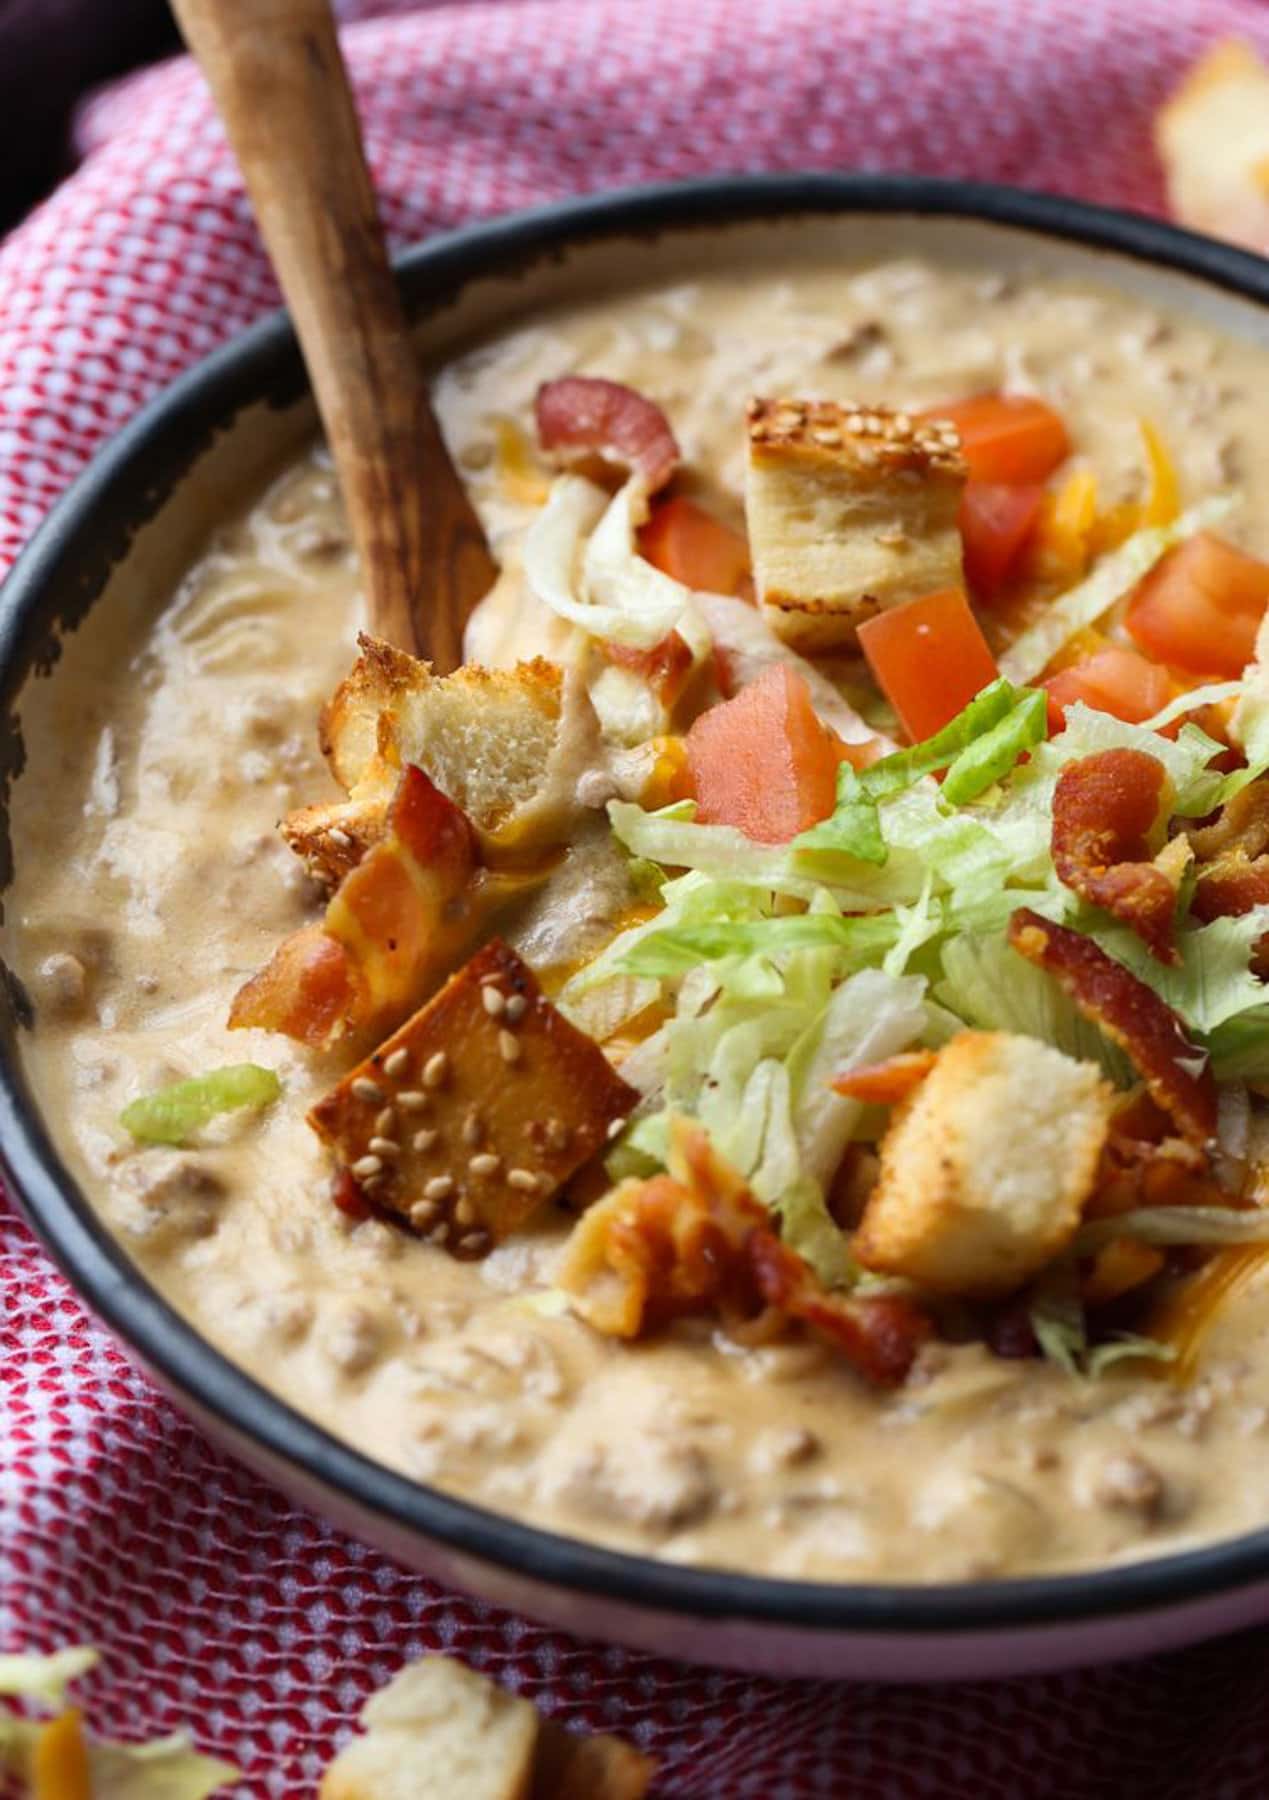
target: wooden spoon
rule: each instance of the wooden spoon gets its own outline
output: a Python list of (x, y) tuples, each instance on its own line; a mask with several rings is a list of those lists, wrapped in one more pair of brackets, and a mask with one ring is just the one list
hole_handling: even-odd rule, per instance
[(372, 632), (427, 659), (443, 674), (462, 663), (462, 633), (471, 611), (498, 575), (479, 521), (447, 452), (409, 334), (387, 255), (329, 0), (172, 0), (185, 40), (201, 64), (246, 181), (262, 234), (297, 331), (335, 462), (364, 575)]

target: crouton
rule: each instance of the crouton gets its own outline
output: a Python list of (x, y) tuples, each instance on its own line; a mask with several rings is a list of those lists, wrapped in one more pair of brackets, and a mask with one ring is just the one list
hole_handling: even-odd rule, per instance
[(869, 1269), (908, 1278), (932, 1293), (984, 1298), (1010, 1293), (1039, 1271), (1071, 1239), (1094, 1181), (1111, 1114), (1113, 1093), (1096, 1068), (1031, 1039), (1006, 1033), (962, 1032), (941, 1050), (933, 1069), (893, 1121), (881, 1145), (879, 1177), (852, 1243), (854, 1256)]
[(542, 1718), (527, 1700), (514, 1696), (457, 1661), (433, 1654), (406, 1666), (366, 1702), (360, 1714), (364, 1732), (349, 1743), (329, 1765), (318, 1788), (318, 1800), (643, 1800), (657, 1768), (655, 1761), (614, 1736), (574, 1734)]
[(579, 1735), (543, 1719), (541, 1725), (531, 1793), (532, 1800), (643, 1800), (656, 1771), (656, 1762), (621, 1739), (605, 1734)]
[(967, 473), (955, 427), (946, 421), (921, 422), (883, 408), (854, 408), (833, 402), (753, 399), (748, 408), (749, 455), (746, 506), (756, 588), (770, 625), (785, 641), (811, 651), (852, 647), (859, 623), (905, 601), (964, 581), (957, 513)]
[(408, 1219), (415, 1229), (460, 1258), (478, 1257), (525, 1223), (608, 1139), (611, 1126), (630, 1112), (640, 1096), (619, 1077), (596, 1044), (570, 1024), (542, 993), (529, 967), (497, 938), (488, 943), (414, 1016), (309, 1111), (309, 1122), (375, 1205)]
[(507, 1692), (454, 1660), (432, 1655), (405, 1667), (381, 1690), (370, 1697), (361, 1711), (364, 1733), (351, 1741), (327, 1767), (318, 1790), (318, 1800), (529, 1800), (540, 1718), (530, 1703)]
[(1211, 47), (1187, 74), (1181, 86), (1156, 116), (1155, 141), (1164, 166), (1171, 209), (1179, 222), (1264, 252), (1269, 251), (1269, 69), (1249, 45), (1230, 39)]
[(538, 794), (560, 727), (562, 677), (556, 665), (539, 659), (506, 671), (466, 665), (446, 677), (433, 677), (429, 665), (363, 633), (360, 659), (322, 712), (321, 746), (348, 801), (302, 808), (282, 821), (281, 831), (292, 848), (325, 886), (335, 886), (382, 832), (384, 815), (404, 764), (416, 763), (467, 816), (480, 837), (497, 836)]

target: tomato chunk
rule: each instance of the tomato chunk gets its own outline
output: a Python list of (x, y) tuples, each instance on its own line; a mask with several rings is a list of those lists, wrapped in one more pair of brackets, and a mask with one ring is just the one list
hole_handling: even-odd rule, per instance
[(996, 663), (963, 592), (949, 587), (884, 612), (859, 627), (859, 642), (878, 684), (896, 710), (909, 737), (916, 742), (937, 732), (963, 709), (980, 690), (998, 677)]
[(973, 480), (1014, 484), (1043, 482), (1070, 453), (1069, 437), (1061, 417), (1045, 403), (1031, 396), (990, 393), (930, 409), (927, 416), (951, 420), (959, 428), (963, 453)]
[(1077, 701), (1129, 723), (1140, 723), (1158, 713), (1171, 700), (1174, 686), (1166, 670), (1128, 647), (1109, 646), (1088, 658), (1063, 669), (1043, 682), (1049, 698), (1049, 722), (1051, 732), (1061, 729), (1066, 708)]
[(830, 814), (835, 804), (839, 750), (834, 737), (815, 714), (805, 679), (784, 664), (773, 665), (735, 697), (700, 715), (686, 736), (686, 751), (699, 822), (733, 825), (758, 842), (784, 843)]
[(1136, 587), (1125, 616), (1126, 629), (1149, 655), (1194, 673), (1235, 679), (1253, 658), (1257, 631), (1269, 601), (1269, 566), (1205, 531), (1182, 543), (1164, 556)]
[(973, 593), (986, 600), (996, 594), (1010, 573), (1034, 529), (1041, 509), (1045, 489), (1038, 483), (1009, 484), (970, 479), (964, 490), (959, 513), (966, 576)]
[(735, 595), (750, 573), (750, 555), (746, 538), (686, 497), (676, 496), (657, 505), (637, 536), (639, 552), (647, 561), (693, 590)]

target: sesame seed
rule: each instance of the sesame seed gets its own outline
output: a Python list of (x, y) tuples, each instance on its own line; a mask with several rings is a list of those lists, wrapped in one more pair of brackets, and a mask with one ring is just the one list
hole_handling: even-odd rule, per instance
[(505, 1009), (505, 1015), (509, 1022), (516, 1023), (526, 1014), (528, 1002), (524, 995), (514, 994), (506, 998)]
[(567, 1147), (571, 1134), (570, 1128), (559, 1118), (551, 1117), (545, 1123), (545, 1140), (548, 1147), (556, 1151), (562, 1151)]
[(439, 1131), (434, 1128), (426, 1128), (414, 1133), (412, 1140), (412, 1146), (417, 1152), (426, 1153), (434, 1147), (439, 1138)]
[(351, 1171), (354, 1177), (363, 1180), (379, 1174), (382, 1169), (381, 1159), (375, 1155), (367, 1155), (362, 1157), (352, 1165)]
[(397, 1103), (405, 1112), (421, 1112), (427, 1110), (430, 1103), (428, 1097), (424, 1092), (417, 1090), (402, 1090), (397, 1097)]
[(383, 1065), (384, 1071), (391, 1079), (398, 1079), (404, 1076), (408, 1071), (410, 1063), (410, 1054), (407, 1048), (401, 1046), (389, 1054)]
[(349, 834), (341, 828), (333, 827), (328, 830), (327, 834), (328, 840), (341, 848), (350, 848), (353, 841)]
[(507, 1064), (512, 1064), (518, 1061), (521, 1055), (521, 1047), (519, 1042), (509, 1030), (501, 1029), (498, 1036), (498, 1044), (501, 1057)]
[(381, 1136), (372, 1136), (369, 1142), (369, 1148), (371, 1152), (381, 1157), (393, 1158), (400, 1154), (400, 1144), (394, 1139)]
[(536, 1174), (523, 1168), (512, 1168), (506, 1178), (508, 1186), (523, 1192), (532, 1192), (538, 1189), (538, 1178)]
[(459, 1197), (453, 1209), (453, 1220), (460, 1226), (469, 1226), (475, 1223), (477, 1218), (476, 1210), (471, 1201), (465, 1197)]
[(428, 1059), (423, 1069), (423, 1081), (426, 1088), (435, 1089), (445, 1081), (449, 1071), (449, 1059), (444, 1051), (437, 1051)]
[(490, 1017), (500, 1017), (506, 1009), (506, 998), (501, 989), (494, 985), (488, 985), (483, 988), (482, 999), (484, 1010)]
[(437, 1203), (423, 1200), (412, 1206), (409, 1213), (411, 1223), (420, 1228), (433, 1224), (436, 1219), (438, 1210)]
[(391, 1135), (396, 1128), (396, 1115), (395, 1108), (390, 1105), (382, 1109), (376, 1118), (374, 1128), (376, 1132), (385, 1135)]
[(911, 418), (905, 413), (900, 412), (895, 414), (892, 421), (894, 431), (900, 436), (907, 436), (911, 434), (913, 427)]
[(471, 1108), (466, 1116), (461, 1129), (461, 1135), (463, 1143), (470, 1148), (476, 1146), (482, 1141), (484, 1134), (484, 1123), (477, 1109)]
[(428, 1200), (440, 1201), (449, 1197), (454, 1189), (454, 1181), (452, 1176), (446, 1174), (433, 1177), (426, 1184), (423, 1190), (424, 1198)]
[(442, 1220), (429, 1234), (428, 1241), (440, 1245), (444, 1245), (449, 1236), (450, 1228), (448, 1221)]
[(627, 1121), (623, 1118), (618, 1118), (611, 1121), (607, 1128), (607, 1138), (611, 1140), (615, 1139), (625, 1127)]
[(357, 1076), (351, 1084), (351, 1091), (356, 1098), (372, 1103), (381, 1103), (385, 1097), (381, 1088), (372, 1080), (365, 1076)]
[(471, 1174), (478, 1177), (488, 1177), (496, 1174), (501, 1166), (501, 1159), (498, 1155), (488, 1152), (483, 1152), (472, 1157), (469, 1161), (468, 1167)]
[(458, 1249), (470, 1254), (477, 1254), (487, 1249), (490, 1240), (488, 1234), (483, 1231), (468, 1234), (459, 1240)]

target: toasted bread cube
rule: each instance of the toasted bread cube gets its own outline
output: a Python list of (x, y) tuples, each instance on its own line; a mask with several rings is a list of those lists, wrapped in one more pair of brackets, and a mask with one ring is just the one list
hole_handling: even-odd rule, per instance
[(284, 820), (281, 829), (291, 847), (326, 886), (335, 886), (382, 832), (384, 816), (404, 763), (416, 763), (469, 818), (479, 835), (498, 835), (539, 792), (560, 725), (562, 677), (556, 665), (539, 659), (504, 671), (466, 665), (446, 677), (434, 677), (428, 664), (363, 633), (359, 660), (322, 712), (321, 747), (349, 800), (299, 809)]
[(643, 1800), (657, 1770), (655, 1761), (621, 1739), (606, 1734), (580, 1735), (544, 1719), (541, 1724), (531, 1800)]
[(431, 1655), (407, 1666), (365, 1703), (360, 1716), (365, 1731), (349, 1743), (327, 1767), (318, 1790), (318, 1800), (529, 1800), (540, 1720), (533, 1706), (451, 1659)]
[(505, 943), (495, 939), (486, 945), (414, 1016), (309, 1111), (309, 1121), (374, 1205), (402, 1216), (429, 1239), (462, 1258), (479, 1256), (524, 1224), (608, 1139), (611, 1127), (628, 1115), (640, 1096), (619, 1077), (597, 1045), (569, 1022), (543, 995), (530, 969)]
[(1022, 1285), (1063, 1249), (1074, 1233), (1093, 1184), (1113, 1105), (1112, 1091), (1096, 1069), (1035, 1040), (1010, 1033), (966, 1031), (942, 1048), (932, 1071), (894, 1118), (880, 1148), (880, 1173), (851, 1246), (858, 1260), (872, 1270), (908, 1278), (931, 1293), (983, 1298), (1006, 1294)]
[(955, 427), (946, 421), (922, 422), (882, 407), (846, 407), (835, 402), (752, 399), (748, 409), (749, 450), (746, 507), (756, 589), (771, 627), (786, 641), (808, 652), (853, 647), (858, 624), (884, 610), (963, 580), (957, 513), (967, 473)]
[(1269, 68), (1249, 45), (1233, 39), (1212, 46), (1188, 73), (1181, 86), (1155, 117), (1155, 139), (1165, 172), (1171, 209), (1181, 223), (1269, 253)]

